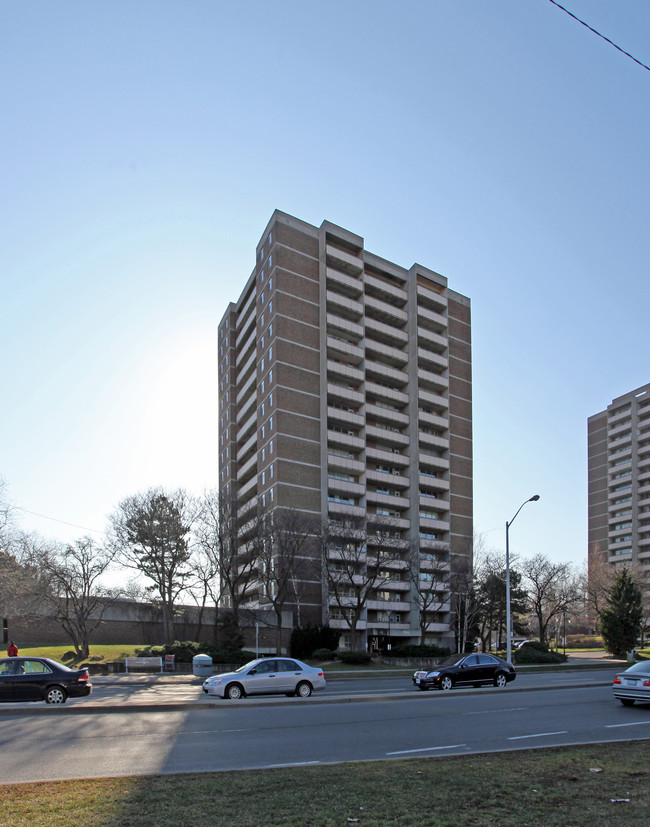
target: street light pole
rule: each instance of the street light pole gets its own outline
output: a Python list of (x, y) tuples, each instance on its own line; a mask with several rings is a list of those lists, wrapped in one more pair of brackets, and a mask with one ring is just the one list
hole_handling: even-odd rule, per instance
[(511, 621), (510, 590), (510, 566), (509, 543), (509, 528), (512, 524), (525, 504), (529, 502), (535, 502), (539, 500), (540, 496), (536, 494), (524, 502), (519, 508), (512, 519), (504, 525), (506, 525), (506, 631), (507, 639), (506, 658), (508, 662), (512, 662), (512, 644)]

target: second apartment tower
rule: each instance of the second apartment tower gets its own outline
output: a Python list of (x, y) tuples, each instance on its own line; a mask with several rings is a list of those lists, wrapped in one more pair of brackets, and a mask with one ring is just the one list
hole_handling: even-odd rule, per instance
[[(446, 278), (418, 264), (406, 269), (366, 251), (362, 237), (325, 221), (319, 228), (276, 210), (257, 247), (255, 267), (238, 301), (230, 304), (219, 326), (219, 487), (236, 505), (242, 527), (252, 512), (292, 509), (310, 518), (313, 526), (331, 526), (342, 535), (350, 524), (379, 527), (401, 553), (388, 555), (371, 544), (378, 531), (368, 529), (362, 564), (377, 572), (356, 624), (356, 640), (352, 640), (341, 595), (333, 595), (326, 571), (335, 571), (346, 541), (325, 551), (315, 536), (302, 553), (303, 561), (285, 608), (294, 611), (294, 623), (327, 623), (342, 631), (342, 646), (377, 648), (421, 641), (454, 647), (450, 572), (471, 566), (473, 524), (472, 491), (472, 395), (470, 299), (448, 289)], [(251, 580), (241, 602), (254, 608), (269, 604), (260, 578)], [(435, 592), (435, 600), (421, 601), (425, 591)], [(420, 573), (413, 578), (414, 549)]]

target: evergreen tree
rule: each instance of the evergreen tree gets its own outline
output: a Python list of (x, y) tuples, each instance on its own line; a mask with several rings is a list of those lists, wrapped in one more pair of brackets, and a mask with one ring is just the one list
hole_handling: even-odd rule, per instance
[(642, 592), (637, 582), (625, 567), (616, 574), (612, 585), (606, 607), (601, 611), (599, 627), (606, 650), (618, 657), (624, 657), (627, 651), (631, 650), (635, 645), (640, 632), (643, 619)]

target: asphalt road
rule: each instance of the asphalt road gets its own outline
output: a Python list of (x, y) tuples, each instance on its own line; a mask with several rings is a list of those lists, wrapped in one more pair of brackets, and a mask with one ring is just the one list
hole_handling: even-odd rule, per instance
[[(4, 784), (65, 778), (225, 770), (459, 754), (572, 744), (650, 738), (650, 707), (624, 707), (612, 698), (609, 674), (559, 673), (565, 681), (570, 677), (577, 682), (550, 690), (536, 689), (520, 678), (535, 680), (541, 676), (521, 676), (505, 690), (490, 688), (421, 693), (385, 685), (385, 692), (368, 693), (368, 681), (331, 682), (327, 690), (306, 700), (286, 699), (223, 701), (160, 705), (159, 711), (115, 711), (114, 703), (93, 712), (84, 710), (83, 702), (74, 702), (75, 715), (61, 709), (45, 716), (24, 710), (0, 717), (0, 779)], [(175, 691), (198, 691), (198, 686), (177, 683)], [(120, 689), (113, 684), (105, 686), (106, 698)], [(41, 704), (31, 704), (31, 709), (48, 709)], [(152, 692), (151, 686), (141, 686), (142, 692)], [(393, 679), (372, 682), (394, 684)]]

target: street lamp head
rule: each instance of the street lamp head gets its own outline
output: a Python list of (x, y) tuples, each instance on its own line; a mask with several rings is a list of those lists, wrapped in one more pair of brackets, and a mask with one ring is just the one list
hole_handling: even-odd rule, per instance
[(538, 494), (534, 495), (529, 499), (529, 502), (535, 502), (539, 500), (540, 499), (540, 495), (536, 495)]

